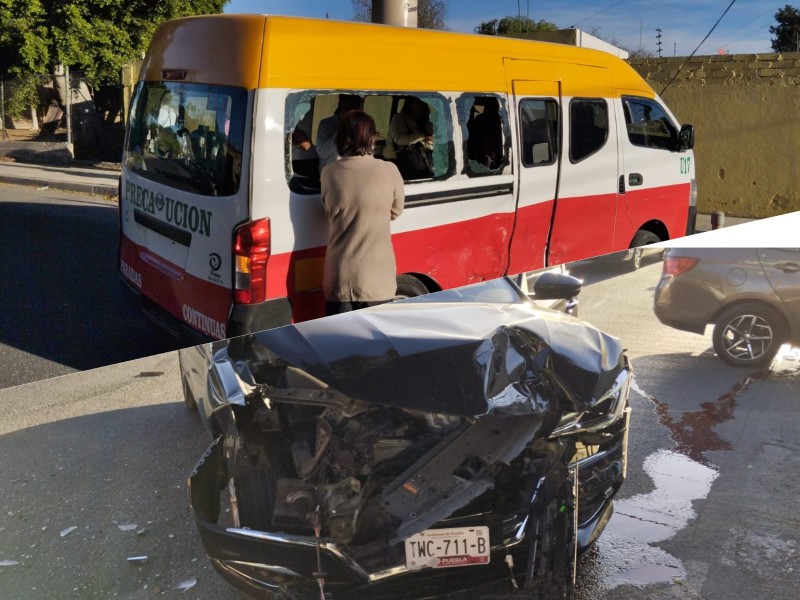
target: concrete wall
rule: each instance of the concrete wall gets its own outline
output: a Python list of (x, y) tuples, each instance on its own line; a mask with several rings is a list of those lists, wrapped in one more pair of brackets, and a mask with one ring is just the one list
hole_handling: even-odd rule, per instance
[(723, 211), (731, 216), (748, 217), (765, 217), (800, 210), (800, 53), (782, 54), (707, 56), (690, 58), (665, 58), (635, 59), (628, 62), (659, 92), (677, 72), (677, 77), (663, 95), (664, 100), (681, 123), (692, 123), (696, 130), (695, 158), (698, 187), (698, 208), (700, 212)]

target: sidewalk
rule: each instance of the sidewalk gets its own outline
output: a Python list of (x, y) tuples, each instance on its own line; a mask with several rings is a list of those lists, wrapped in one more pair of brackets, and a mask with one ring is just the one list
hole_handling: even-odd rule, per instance
[(92, 166), (42, 165), (13, 162), (0, 160), (0, 183), (7, 183), (33, 186), (105, 196), (117, 196), (120, 175), (119, 168), (100, 168)]
[[(53, 166), (0, 161), (0, 183), (11, 183), (71, 191), (107, 196), (117, 196), (120, 173), (118, 167), (101, 168), (85, 166)], [(696, 232), (705, 232), (711, 230), (711, 214), (697, 214)], [(750, 222), (754, 219), (725, 216), (724, 227)]]

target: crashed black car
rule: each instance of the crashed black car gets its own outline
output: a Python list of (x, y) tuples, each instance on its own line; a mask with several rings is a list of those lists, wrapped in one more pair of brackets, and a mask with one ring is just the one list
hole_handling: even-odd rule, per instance
[(502, 578), (512, 587), (526, 587), (534, 598), (570, 598), (573, 593), (576, 557), (594, 543), (612, 514), (612, 499), (625, 478), (630, 370), (619, 341), (570, 315), (534, 307), (509, 280), (499, 281), (268, 331), (181, 352), (181, 364), (187, 401), (197, 407), (215, 439), (190, 475), (191, 503), (204, 545), (214, 567), (234, 585), (258, 598), (428, 598)]

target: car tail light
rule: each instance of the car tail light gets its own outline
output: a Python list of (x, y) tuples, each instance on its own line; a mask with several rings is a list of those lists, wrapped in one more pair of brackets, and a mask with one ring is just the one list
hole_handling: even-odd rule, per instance
[(266, 278), (267, 264), (271, 250), (271, 232), (269, 219), (265, 218), (242, 225), (235, 231), (234, 248), (234, 302), (241, 304), (252, 304), (263, 302), (266, 298)]
[(673, 277), (686, 272), (693, 268), (700, 260), (696, 258), (684, 257), (672, 257), (668, 256), (664, 259), (662, 276), (667, 277)]

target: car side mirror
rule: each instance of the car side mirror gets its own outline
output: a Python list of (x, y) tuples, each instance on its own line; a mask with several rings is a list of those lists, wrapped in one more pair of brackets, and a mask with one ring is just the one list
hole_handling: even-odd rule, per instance
[(561, 273), (545, 272), (538, 276), (533, 285), (533, 299), (538, 300), (569, 300), (575, 298), (580, 292), (582, 288), (582, 281), (572, 276)]
[(678, 136), (677, 149), (679, 151), (683, 151), (693, 149), (694, 145), (694, 129), (693, 125), (687, 124), (682, 126)]

